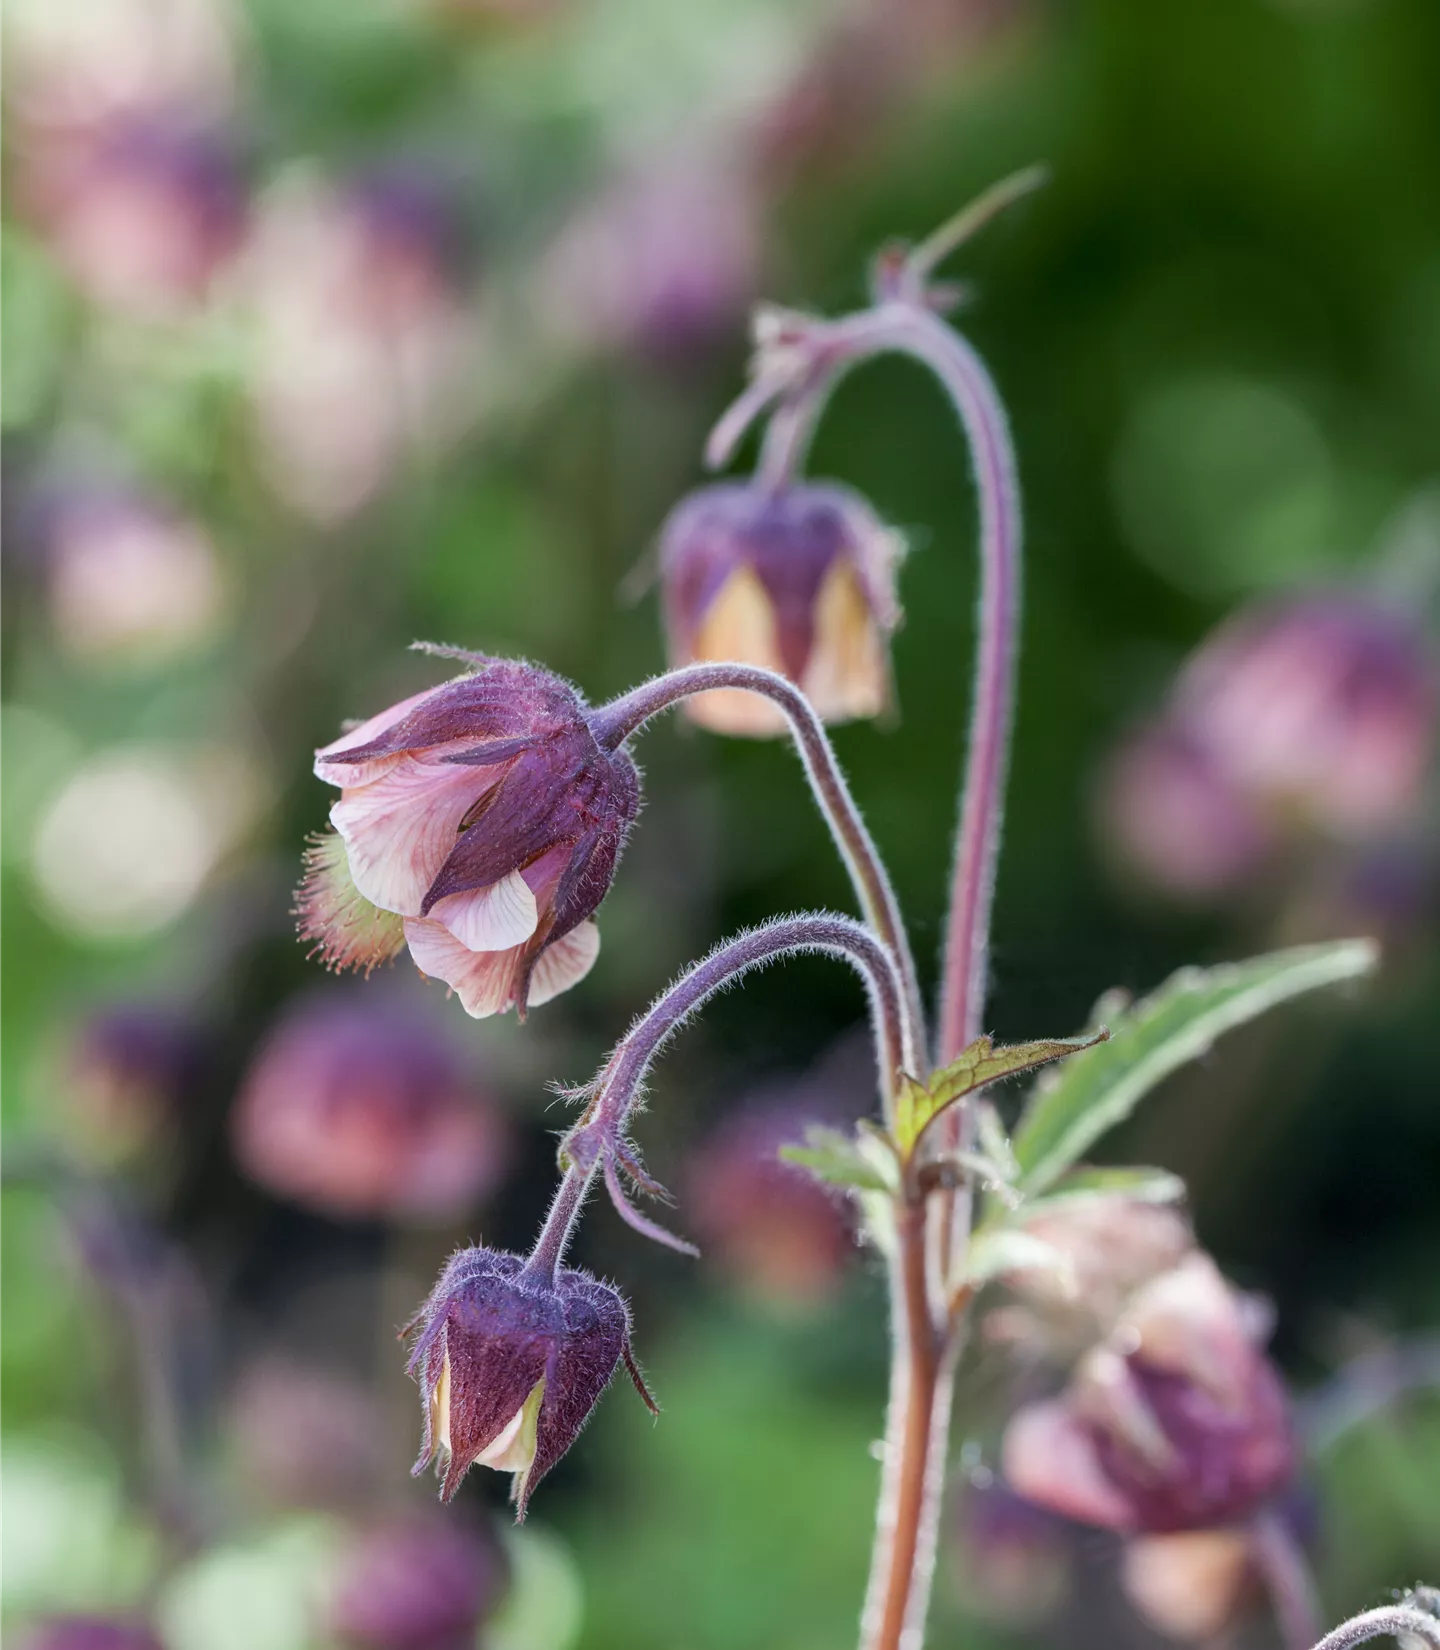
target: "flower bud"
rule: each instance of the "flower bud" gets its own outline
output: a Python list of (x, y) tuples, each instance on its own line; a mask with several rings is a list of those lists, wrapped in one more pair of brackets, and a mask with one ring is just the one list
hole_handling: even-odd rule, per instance
[[(599, 950), (599, 934), (591, 918), (607, 891), (640, 799), (639, 776), (628, 754), (598, 745), (579, 695), (554, 675), (527, 664), (477, 659), (475, 671), (383, 711), (317, 753), (316, 774), (343, 791), (329, 816), (344, 845), (349, 876), (364, 903), (404, 919), (404, 936), (417, 967), (454, 988), (467, 1012), (476, 1017), (542, 1004), (586, 976)], [(335, 962), (364, 961), (373, 951), (356, 938), (357, 907), (337, 881), (338, 862), (332, 845), (321, 848), (323, 877), (308, 877), (301, 891), (302, 929)], [(376, 949), (382, 954), (394, 940), (388, 933)]]
[(1242, 1519), (1290, 1482), (1294, 1457), (1286, 1397), (1276, 1372), (1253, 1340), (1255, 1320), (1245, 1300), (1228, 1287), (1210, 1259), (1197, 1252), (1138, 1292), (1111, 1335), (1082, 1360), (1062, 1397), (1022, 1408), (1009, 1424), (1004, 1445), (1005, 1476), (1020, 1493), (1071, 1518), (1123, 1531), (1158, 1533), (1216, 1527)]
[(411, 1516), (375, 1526), (357, 1536), (342, 1563), (329, 1614), (336, 1638), (346, 1650), (473, 1650), (480, 1626), (498, 1604), (506, 1587), (504, 1556), (488, 1530), (460, 1527), (453, 1520)]
[(423, 1445), (414, 1469), (417, 1474), (433, 1459), (442, 1477), (442, 1498), (449, 1501), (469, 1467), (477, 1463), (513, 1473), (512, 1498), (522, 1521), (532, 1490), (575, 1440), (622, 1359), (643, 1399), (655, 1408), (631, 1356), (629, 1310), (619, 1293), (583, 1271), (561, 1267), (552, 1281), (527, 1277), (521, 1257), (481, 1247), (457, 1251), (414, 1323), (417, 1334), (408, 1369), (421, 1387), (424, 1418)]
[(508, 1155), (504, 1125), (492, 1102), (475, 1088), (427, 1019), (414, 1018), (391, 1006), (321, 998), (293, 1006), (263, 1041), (244, 1081), (230, 1122), (235, 1153), (246, 1172), (270, 1191), (326, 1213), (346, 1217), (393, 1217), (444, 1220), (464, 1212), (496, 1183)]
[[(877, 716), (890, 699), (889, 639), (899, 620), (894, 572), (903, 546), (857, 493), (836, 485), (803, 483), (772, 493), (753, 483), (721, 483), (696, 491), (676, 508), (661, 530), (660, 561), (669, 652), (673, 665), (733, 660), (774, 670), (798, 684), (827, 722)], [(719, 689), (687, 700), (686, 709), (696, 722), (720, 732), (760, 737), (785, 731), (779, 709), (755, 694)]]
[(164, 1650), (160, 1640), (148, 1626), (138, 1620), (96, 1615), (68, 1615), (53, 1617), (36, 1623), (21, 1641), (21, 1650)]
[(743, 1289), (770, 1304), (792, 1310), (812, 1309), (832, 1296), (856, 1247), (842, 1198), (827, 1191), (810, 1174), (778, 1156), (781, 1146), (804, 1143), (806, 1124), (817, 1121), (816, 1111), (800, 1103), (745, 1108), (725, 1118), (694, 1155), (686, 1201), (706, 1259), (714, 1259)]

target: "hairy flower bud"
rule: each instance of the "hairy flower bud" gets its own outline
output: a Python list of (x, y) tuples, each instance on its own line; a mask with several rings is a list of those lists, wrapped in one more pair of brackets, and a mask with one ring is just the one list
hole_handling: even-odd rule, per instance
[[(343, 792), (329, 816), (344, 845), (349, 876), (363, 902), (403, 919), (404, 936), (417, 967), (452, 986), (468, 1013), (477, 1017), (542, 1004), (585, 977), (598, 954), (599, 934), (591, 918), (608, 890), (640, 798), (638, 773), (628, 754), (598, 745), (579, 695), (556, 676), (528, 664), (469, 656), (477, 667), (470, 673), (390, 707), (317, 753), (315, 772)], [(339, 864), (331, 857), (301, 888), (302, 929), (333, 962), (364, 961), (372, 953), (354, 937), (357, 908), (334, 883)]]
[(1217, 1527), (1243, 1518), (1287, 1485), (1295, 1466), (1287, 1403), (1278, 1375), (1255, 1342), (1254, 1317), (1207, 1257), (1197, 1252), (1140, 1290), (1110, 1336), (1083, 1358), (1062, 1397), (1020, 1409), (1007, 1430), (1004, 1449), (1005, 1476), (1020, 1493), (1071, 1518), (1123, 1531), (1156, 1533)]
[[(660, 559), (669, 650), (674, 665), (711, 661), (738, 661), (775, 670), (799, 684), (827, 722), (877, 716), (890, 698), (889, 639), (899, 620), (894, 575), (902, 547), (898, 535), (885, 527), (858, 493), (833, 484), (799, 484), (774, 492), (753, 483), (723, 483), (701, 489), (678, 505), (661, 530)], [(761, 736), (784, 732), (786, 721), (775, 706), (753, 694), (719, 689), (687, 700), (687, 712), (700, 724), (725, 733)]]
[(277, 1194), (334, 1215), (448, 1219), (464, 1211), (495, 1184), (508, 1155), (505, 1127), (491, 1100), (478, 1091), (429, 1022), (386, 1005), (320, 998), (294, 1005), (263, 1042), (244, 1081), (230, 1122), (237, 1159), (255, 1180)]
[(163, 1650), (161, 1642), (150, 1627), (137, 1620), (98, 1615), (68, 1615), (53, 1617), (36, 1623), (21, 1640), (21, 1650)]
[(655, 1407), (631, 1355), (629, 1310), (619, 1293), (581, 1270), (561, 1267), (552, 1281), (527, 1277), (521, 1257), (481, 1247), (457, 1251), (412, 1326), (417, 1332), (408, 1370), (421, 1387), (424, 1418), (423, 1444), (414, 1472), (435, 1460), (442, 1477), (442, 1499), (451, 1499), (469, 1467), (477, 1463), (513, 1473), (512, 1498), (522, 1521), (533, 1488), (574, 1442), (622, 1359), (646, 1404)]
[(329, 1612), (336, 1637), (345, 1650), (473, 1650), (480, 1625), (498, 1604), (505, 1590), (506, 1569), (502, 1553), (487, 1529), (458, 1527), (453, 1521), (412, 1515), (373, 1526), (359, 1534), (344, 1557)]

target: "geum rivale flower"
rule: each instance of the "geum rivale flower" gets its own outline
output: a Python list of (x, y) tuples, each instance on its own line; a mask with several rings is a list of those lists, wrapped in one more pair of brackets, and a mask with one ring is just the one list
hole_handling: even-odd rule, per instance
[[(599, 952), (599, 934), (591, 918), (607, 892), (640, 801), (639, 776), (629, 755), (598, 743), (578, 692), (555, 676), (528, 664), (465, 655), (474, 671), (391, 707), (318, 752), (314, 772), (343, 792), (329, 815), (343, 847), (322, 837), (300, 892), (301, 930), (332, 964), (367, 966), (407, 944), (417, 967), (451, 985), (472, 1017), (542, 1004), (585, 977)], [(401, 918), (378, 940), (373, 908)]]

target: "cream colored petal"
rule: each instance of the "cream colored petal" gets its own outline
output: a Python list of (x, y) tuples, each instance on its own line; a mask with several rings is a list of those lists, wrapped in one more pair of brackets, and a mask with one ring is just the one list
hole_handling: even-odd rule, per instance
[[(710, 604), (695, 634), (691, 655), (693, 662), (741, 662), (783, 673), (772, 603), (755, 571), (745, 565), (730, 576)], [(714, 731), (741, 736), (772, 736), (786, 731), (787, 721), (777, 707), (764, 696), (740, 690), (723, 689), (693, 696), (684, 703), (689, 719)]]
[(447, 1461), (452, 1449), (450, 1419), (451, 1370), (448, 1349), (442, 1365), (441, 1373), (430, 1402), (431, 1438), (436, 1449), (444, 1450)]
[(536, 1454), (538, 1417), (546, 1384), (542, 1378), (531, 1391), (524, 1403), (504, 1429), (477, 1458), (479, 1463), (501, 1471), (523, 1474), (528, 1472)]
[(514, 1005), (522, 954), (521, 946), (506, 951), (472, 952), (439, 921), (407, 917), (404, 928), (412, 959), (423, 974), (441, 979), (455, 991), (467, 1013), (478, 1019), (505, 1012)]
[(888, 698), (889, 670), (886, 645), (854, 568), (839, 560), (828, 571), (816, 601), (814, 641), (801, 685), (823, 719), (835, 721), (876, 716), (884, 709)]
[(524, 876), (518, 870), (485, 887), (447, 896), (433, 905), (428, 916), (443, 923), (457, 939), (472, 952), (502, 951), (521, 944), (534, 933), (539, 921), (536, 899)]
[(1123, 1588), (1139, 1612), (1158, 1630), (1174, 1638), (1202, 1642), (1214, 1639), (1230, 1624), (1246, 1582), (1250, 1566), (1249, 1547), (1244, 1533), (1224, 1530), (1141, 1537), (1126, 1544), (1122, 1559)]
[(547, 1002), (583, 979), (593, 966), (600, 950), (600, 933), (595, 923), (586, 921), (544, 950), (536, 962), (531, 978), (526, 1006), (535, 1007)]

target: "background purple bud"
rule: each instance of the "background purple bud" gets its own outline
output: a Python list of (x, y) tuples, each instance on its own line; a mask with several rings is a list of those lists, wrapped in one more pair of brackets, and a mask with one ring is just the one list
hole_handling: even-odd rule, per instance
[(491, 1531), (447, 1517), (414, 1513), (376, 1525), (357, 1534), (343, 1558), (330, 1609), (331, 1627), (345, 1650), (472, 1650), (480, 1627), (504, 1596), (507, 1574), (503, 1555)]
[(138, 1620), (107, 1616), (78, 1614), (54, 1617), (34, 1625), (20, 1638), (18, 1650), (165, 1650), (162, 1642), (148, 1626)]
[(320, 1211), (341, 1216), (444, 1220), (472, 1206), (494, 1186), (508, 1162), (508, 1130), (493, 1100), (469, 1078), (429, 1018), (368, 997), (301, 999), (261, 1043), (240, 1091), (230, 1120), (235, 1156), (247, 1173), (270, 1191)]

